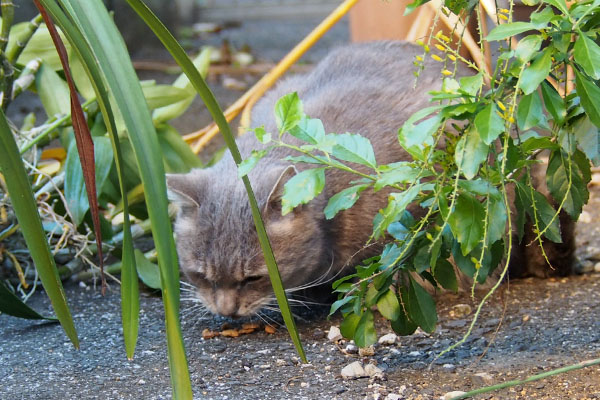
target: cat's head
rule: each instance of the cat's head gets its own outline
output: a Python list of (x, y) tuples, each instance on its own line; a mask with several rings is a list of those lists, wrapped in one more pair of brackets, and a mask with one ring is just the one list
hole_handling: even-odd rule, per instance
[[(242, 180), (229, 168), (222, 168), (218, 165), (209, 169), (194, 170), (188, 174), (167, 176), (169, 199), (180, 207), (174, 227), (180, 266), (188, 281), (196, 287), (197, 296), (212, 313), (235, 317), (253, 315), (265, 305), (274, 304), (274, 296), (253, 220), (248, 198)], [(309, 282), (322, 274), (323, 255), (326, 251), (326, 236), (323, 231), (322, 207), (314, 203), (301, 206), (283, 217), (281, 211), (281, 199), (285, 182), (297, 172), (294, 167), (281, 164), (275, 164), (267, 168), (255, 169), (250, 176), (253, 188), (278, 265), (285, 289), (293, 289)]]

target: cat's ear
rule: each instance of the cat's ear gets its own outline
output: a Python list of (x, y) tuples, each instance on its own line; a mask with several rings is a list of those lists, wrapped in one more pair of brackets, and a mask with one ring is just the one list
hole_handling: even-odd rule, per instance
[(199, 207), (199, 202), (195, 197), (194, 189), (189, 181), (191, 179), (185, 174), (166, 174), (167, 192), (168, 200), (176, 204), (181, 207)]
[(281, 213), (282, 207), (281, 202), (284, 192), (284, 187), (287, 181), (297, 174), (298, 172), (295, 166), (291, 165), (286, 167), (285, 167), (276, 180), (274, 185), (270, 192), (265, 205), (264, 210), (264, 215), (273, 215), (281, 217)]

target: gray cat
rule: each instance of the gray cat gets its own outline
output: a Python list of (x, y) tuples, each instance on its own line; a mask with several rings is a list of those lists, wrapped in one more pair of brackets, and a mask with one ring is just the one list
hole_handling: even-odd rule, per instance
[[(306, 76), (296, 76), (283, 81), (257, 104), (252, 115), (252, 126), (264, 126), (268, 132), (277, 132), (273, 112), (276, 101), (285, 94), (296, 91), (302, 101), (307, 115), (321, 119), (327, 132), (352, 132), (367, 136), (372, 143), (379, 164), (410, 160), (409, 155), (398, 145), (397, 130), (414, 112), (428, 106), (427, 92), (441, 88), (440, 63), (428, 62), (414, 88), (414, 56), (422, 53), (422, 47), (402, 42), (375, 42), (345, 46), (333, 51)], [(175, 225), (178, 252), (182, 271), (196, 288), (199, 299), (213, 313), (235, 317), (252, 315), (273, 300), (272, 291), (252, 218), (246, 192), (230, 154), (212, 168), (194, 170), (186, 175), (168, 175), (169, 196), (180, 208)], [(356, 176), (334, 169), (326, 171), (326, 189), (316, 199), (286, 215), (281, 215), (281, 198), (285, 182), (306, 165), (291, 166), (281, 159), (292, 153), (284, 149), (276, 149), (258, 163), (249, 175), (267, 230), (285, 287), (293, 291), (329, 282), (334, 277), (352, 270), (354, 263), (381, 251), (380, 244), (364, 247), (372, 231), (372, 217), (387, 204), (387, 192), (365, 193), (351, 209), (341, 212), (333, 220), (326, 220), (323, 211), (329, 197), (345, 188)], [(262, 146), (252, 134), (245, 134), (237, 141), (242, 157), (247, 158), (251, 151)], [(524, 274), (530, 269), (522, 266)]]

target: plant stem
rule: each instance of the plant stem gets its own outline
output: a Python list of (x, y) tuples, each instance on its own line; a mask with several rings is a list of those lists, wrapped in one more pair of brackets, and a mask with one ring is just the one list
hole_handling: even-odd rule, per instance
[(14, 6), (12, 0), (0, 0), (0, 8), (2, 19), (1, 27), (0, 32), (0, 51), (4, 52), (8, 43), (9, 35), (11, 27), (13, 22), (14, 16)]
[(37, 30), (43, 20), (41, 14), (38, 14), (37, 16), (30, 20), (26, 30), (21, 33), (16, 39), (15, 46), (11, 47), (7, 52), (6, 56), (8, 61), (12, 63), (16, 62), (29, 41), (34, 34)]
[[(52, 123), (41, 133), (32, 140), (23, 146), (20, 150), (20, 154), (22, 155), (29, 150), (35, 145), (45, 138), (51, 133), (58, 128), (63, 124), (69, 122), (71, 119), (71, 115), (69, 114), (63, 116)], [(95, 98), (91, 98), (81, 105), (85, 112), (87, 107), (97, 100)]]
[(458, 396), (452, 398), (452, 400), (464, 399), (479, 394), (486, 393), (497, 390), (516, 386), (535, 381), (563, 373), (596, 365), (600, 365), (600, 358), (585, 361), (575, 364), (534, 375), (522, 380), (513, 380), (467, 392)]

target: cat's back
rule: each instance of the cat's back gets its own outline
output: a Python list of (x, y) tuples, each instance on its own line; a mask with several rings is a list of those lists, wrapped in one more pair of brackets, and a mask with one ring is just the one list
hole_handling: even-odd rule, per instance
[[(422, 47), (407, 42), (389, 41), (380, 41), (346, 45), (332, 50), (327, 57), (320, 61), (310, 73), (284, 79), (260, 101), (256, 105), (252, 114), (252, 127), (264, 125), (268, 132), (277, 132), (274, 117), (274, 108), (278, 99), (288, 93), (297, 92), (303, 104), (305, 113), (311, 117), (321, 119), (327, 132), (342, 133), (347, 132), (360, 134), (369, 138), (373, 144), (380, 162), (392, 162), (398, 155), (393, 153), (399, 149), (396, 133), (409, 116), (428, 105), (426, 92), (440, 88), (440, 73), (441, 65), (432, 61), (426, 63), (426, 69), (420, 72), (419, 80), (415, 80), (414, 72), (418, 69), (413, 63), (416, 56), (423, 53)], [(242, 152), (247, 154), (257, 144), (255, 139), (243, 137), (240, 141)]]

